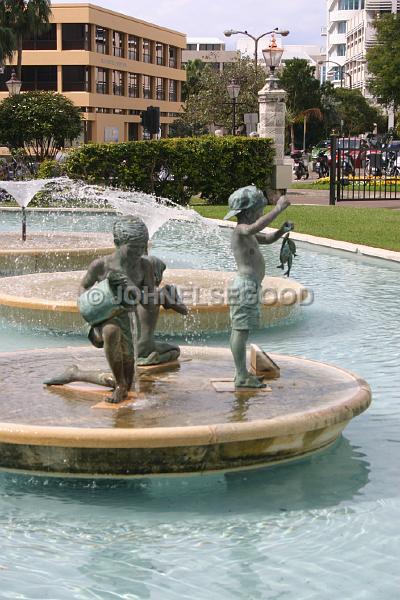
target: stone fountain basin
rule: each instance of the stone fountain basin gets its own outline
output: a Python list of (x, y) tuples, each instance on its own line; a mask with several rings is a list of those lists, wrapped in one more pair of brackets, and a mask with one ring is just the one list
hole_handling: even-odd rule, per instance
[[(16, 324), (47, 331), (82, 333), (87, 332), (87, 327), (78, 310), (76, 300), (79, 283), (85, 271), (40, 273), (13, 277), (0, 278), (0, 317)], [(166, 334), (181, 334), (224, 331), (230, 327), (229, 310), (226, 300), (226, 293), (230, 282), (235, 276), (234, 272), (211, 271), (186, 269), (167, 269), (164, 274), (163, 283), (173, 283), (179, 286), (180, 291), (189, 309), (189, 316), (183, 317), (170, 310), (161, 309), (157, 331)], [(308, 293), (305, 287), (291, 279), (275, 277), (265, 277), (263, 283), (264, 299), (261, 323), (262, 327), (272, 326), (294, 315), (302, 301), (306, 300)], [(219, 296), (214, 299), (217, 291)]]
[(3, 401), (0, 406), (0, 468), (48, 475), (104, 477), (117, 477), (196, 473), (200, 472), (260, 467), (305, 457), (332, 444), (352, 418), (368, 408), (372, 397), (369, 386), (355, 375), (338, 367), (298, 357), (270, 355), (281, 367), (281, 378), (269, 382), (270, 392), (216, 392), (211, 383), (212, 378), (233, 377), (232, 357), (228, 349), (204, 347), (183, 347), (181, 363), (166, 370), (141, 371), (140, 395), (120, 408), (94, 408), (103, 393), (93, 389), (85, 392), (66, 386), (43, 387), (42, 381), (51, 374), (58, 373), (71, 363), (79, 363), (86, 368), (107, 368), (102, 351), (89, 348), (39, 350), (0, 354), (0, 368), (3, 375), (2, 390)]
[(42, 272), (57, 271), (70, 271), (77, 270), (87, 267), (90, 262), (99, 256), (111, 253), (115, 250), (112, 235), (103, 233), (87, 233), (83, 232), (75, 233), (54, 233), (48, 232), (34, 233), (28, 232), (27, 241), (21, 242), (21, 233), (2, 233), (0, 239), (0, 275), (15, 275)]

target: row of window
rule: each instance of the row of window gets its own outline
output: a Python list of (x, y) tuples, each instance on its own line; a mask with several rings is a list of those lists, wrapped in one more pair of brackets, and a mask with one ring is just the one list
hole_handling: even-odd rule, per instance
[[(133, 98), (140, 98), (140, 81), (142, 88), (142, 97), (146, 99), (167, 100), (175, 103), (178, 99), (178, 82), (160, 77), (153, 77), (131, 73), (127, 73), (117, 70), (111, 70), (100, 68), (95, 68), (94, 75), (96, 81), (91, 82), (91, 68), (86, 66), (62, 66), (62, 92), (68, 92), (81, 91), (105, 94), (111, 93), (118, 96), (125, 96), (125, 77), (127, 84), (127, 96)], [(57, 91), (57, 66), (23, 66), (21, 77), (24, 91), (40, 90), (49, 91)], [(0, 91), (7, 91), (6, 82), (10, 77), (10, 69), (8, 66), (0, 77)]]
[(338, 6), (338, 10), (353, 10), (364, 9), (364, 0), (339, 0)]
[[(100, 94), (105, 94), (109, 93), (109, 84), (111, 76), (112, 94), (120, 96), (125, 95), (125, 77), (127, 77), (127, 93), (129, 97), (139, 98), (139, 74), (127, 73), (121, 71), (95, 68), (95, 84), (96, 92)], [(161, 77), (153, 77), (146, 75), (141, 75), (142, 97), (146, 99), (168, 100), (175, 103), (178, 99), (178, 85), (176, 80), (168, 80)]]
[(189, 44), (191, 43), (187, 44), (186, 49), (192, 51), (215, 51), (224, 50), (224, 44)]
[[(74, 24), (62, 24), (62, 50), (86, 50), (114, 56), (139, 61), (141, 48), (142, 61), (148, 63), (154, 63), (161, 66), (168, 66), (176, 69), (178, 65), (178, 48), (132, 35), (117, 31), (113, 31), (97, 25), (73, 23)], [(57, 50), (57, 42), (56, 25), (52, 24), (45, 33), (32, 36), (23, 40), (23, 50)], [(92, 27), (94, 31), (95, 48), (92, 48)]]

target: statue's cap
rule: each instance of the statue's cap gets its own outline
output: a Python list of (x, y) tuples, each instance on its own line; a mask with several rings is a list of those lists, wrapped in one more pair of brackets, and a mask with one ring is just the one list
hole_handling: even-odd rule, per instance
[(262, 191), (253, 185), (243, 187), (238, 189), (230, 195), (228, 202), (230, 210), (224, 218), (226, 220), (236, 215), (245, 210), (253, 208), (260, 208), (266, 206), (268, 202)]
[(149, 238), (149, 233), (146, 225), (140, 217), (134, 216), (124, 216), (117, 219), (114, 223), (113, 230), (114, 242), (116, 246), (120, 246), (129, 242), (145, 246), (147, 245)]

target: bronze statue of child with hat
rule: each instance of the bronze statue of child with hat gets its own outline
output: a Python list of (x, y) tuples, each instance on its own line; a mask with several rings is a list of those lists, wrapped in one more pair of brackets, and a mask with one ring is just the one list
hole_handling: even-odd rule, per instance
[(228, 219), (236, 215), (237, 224), (232, 233), (231, 245), (237, 266), (238, 272), (229, 289), (229, 297), (231, 324), (231, 333), (230, 344), (236, 368), (235, 381), (235, 388), (261, 388), (266, 386), (257, 377), (248, 371), (246, 363), (246, 345), (250, 331), (259, 327), (261, 313), (260, 308), (262, 284), (265, 274), (265, 262), (258, 243), (271, 244), (293, 229), (293, 224), (288, 222), (271, 234), (263, 234), (261, 239), (259, 234), (267, 226), (283, 211), (291, 204), (285, 195), (281, 196), (270, 212), (264, 215), (264, 208), (268, 203), (262, 191), (251, 185), (239, 189), (232, 193), (228, 201), (230, 209), (224, 219)]

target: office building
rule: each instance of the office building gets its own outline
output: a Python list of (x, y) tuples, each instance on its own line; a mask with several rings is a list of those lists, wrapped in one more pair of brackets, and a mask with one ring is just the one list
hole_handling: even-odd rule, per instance
[(223, 71), (225, 64), (235, 62), (240, 55), (237, 51), (227, 50), (225, 48), (225, 43), (217, 38), (210, 37), (194, 38), (187, 38), (187, 44), (186, 48), (182, 53), (182, 63), (185, 64), (190, 60), (198, 59), (210, 65), (217, 70)]
[[(181, 87), (186, 74), (182, 67), (182, 50), (186, 48), (186, 35), (93, 5), (84, 3), (52, 5), (51, 27), (42, 35), (23, 40), (22, 69), (22, 91), (35, 90), (47, 90), (61, 92), (81, 108), (84, 121), (83, 142), (118, 142), (143, 139), (143, 129), (140, 123), (140, 113), (151, 105), (160, 107), (162, 137), (168, 135), (169, 126), (181, 110)], [(6, 82), (11, 73), (11, 66), (7, 66), (0, 78), (0, 99), (7, 95)]]

